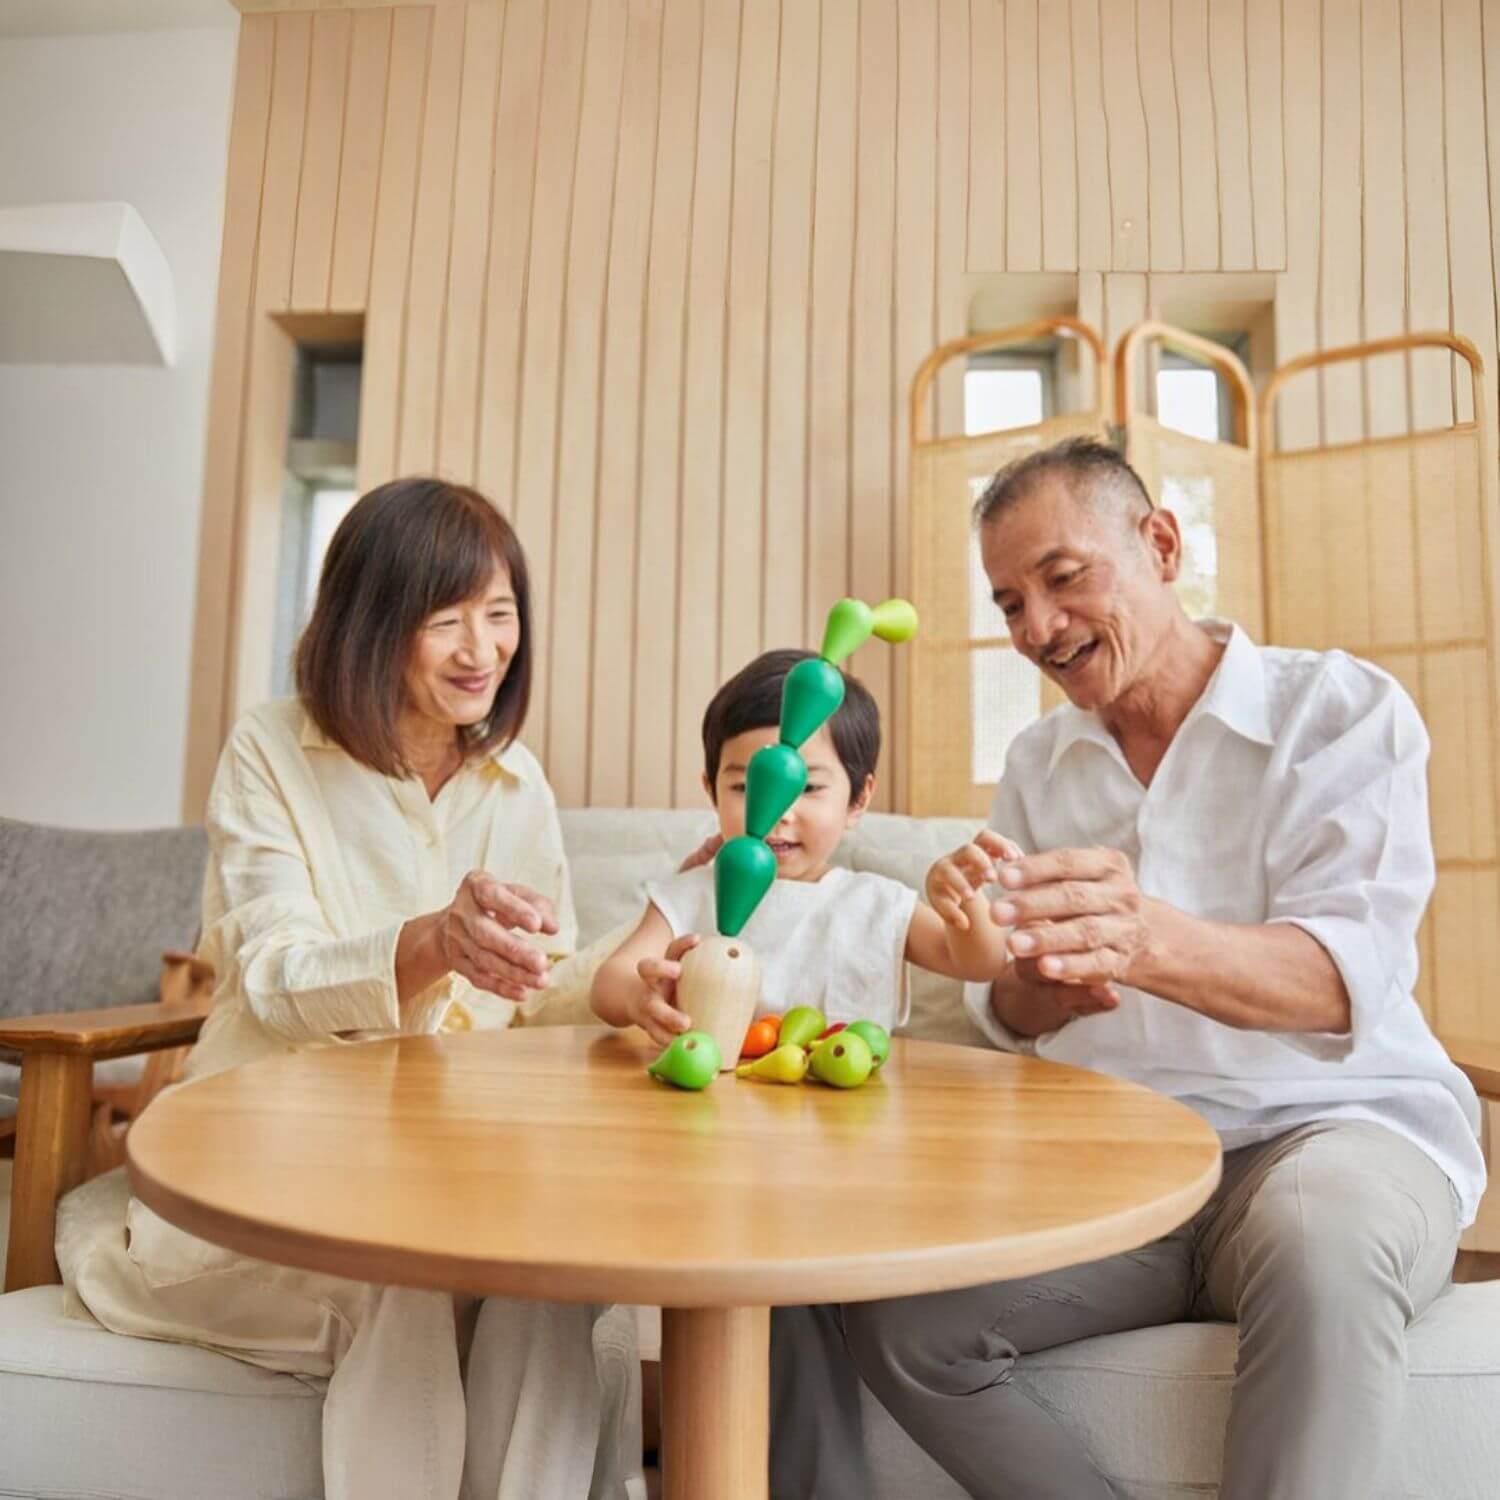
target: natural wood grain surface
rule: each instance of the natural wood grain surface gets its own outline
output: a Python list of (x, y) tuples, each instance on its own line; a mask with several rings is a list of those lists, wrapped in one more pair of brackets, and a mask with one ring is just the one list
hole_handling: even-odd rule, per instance
[(91, 1104), (92, 1063), (88, 1056), (52, 1052), (26, 1056), (22, 1069), (5, 1280), (6, 1293), (60, 1281), (54, 1251), (57, 1198), (84, 1180)]
[(1094, 1074), (978, 1049), (899, 1041), (881, 1079), (853, 1093), (721, 1079), (703, 1094), (683, 1094), (646, 1078), (647, 1041), (587, 1027), (402, 1040), (300, 1053), (194, 1083), (155, 1102), (128, 1138), (134, 1191), (172, 1223), (251, 1255), (355, 1278), (492, 1294), (701, 1307), (848, 1300), (961, 1286), (1105, 1256), (1175, 1228), (1208, 1197), (1219, 1173), (1216, 1136), (1190, 1110), (1134, 1086)]
[(1444, 1035), (1441, 1040), (1451, 1059), (1468, 1077), (1482, 1097), (1500, 1102), (1500, 1042), (1487, 1041)]
[(195, 1040), (205, 1018), (199, 1013), (176, 1013), (157, 1003), (0, 1020), (0, 1051), (85, 1055), (93, 1059), (120, 1057), (189, 1044)]

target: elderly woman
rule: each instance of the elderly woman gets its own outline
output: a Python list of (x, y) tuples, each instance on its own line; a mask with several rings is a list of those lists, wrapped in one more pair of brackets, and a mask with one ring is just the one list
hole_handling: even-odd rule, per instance
[[(509, 1023), (517, 1005), (545, 989), (550, 958), (571, 948), (576, 928), (555, 803), (540, 766), (518, 741), (531, 686), (530, 600), (525, 556), (511, 527), (480, 494), (432, 479), (406, 479), (365, 494), (338, 529), (327, 553), (315, 609), (296, 653), (297, 697), (251, 710), (235, 727), (221, 757), (206, 813), (210, 847), (200, 952), (217, 973), (216, 1002), (186, 1068), (190, 1079), (284, 1052), (412, 1033)], [(120, 1333), (203, 1344), (267, 1368), (330, 1379), (323, 1419), (326, 1500), (523, 1500), (626, 1496), (639, 1463), (638, 1372), (628, 1318), (596, 1308), (496, 1301), (460, 1306), (440, 1293), (370, 1286), (256, 1262), (184, 1234), (130, 1199), (116, 1173), (72, 1194), (59, 1215), (58, 1255), (66, 1283), (99, 1322)]]

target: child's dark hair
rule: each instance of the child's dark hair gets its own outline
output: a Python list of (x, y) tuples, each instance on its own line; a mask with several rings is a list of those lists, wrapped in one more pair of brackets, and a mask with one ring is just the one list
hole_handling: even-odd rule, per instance
[[(749, 730), (779, 726), (783, 683), (795, 664), (816, 655), (812, 652), (784, 649), (762, 653), (722, 685), (709, 703), (702, 722), (705, 769), (711, 793), (716, 784), (724, 743)], [(834, 748), (850, 780), (851, 803), (859, 798), (868, 777), (875, 771), (880, 749), (881, 732), (878, 706), (865, 686), (846, 672), (844, 701), (829, 723)]]

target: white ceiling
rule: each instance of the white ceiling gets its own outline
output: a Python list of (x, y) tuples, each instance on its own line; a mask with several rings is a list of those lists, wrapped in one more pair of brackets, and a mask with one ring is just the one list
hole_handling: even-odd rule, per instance
[(78, 33), (233, 25), (239, 17), (230, 0), (0, 0), (0, 38)]

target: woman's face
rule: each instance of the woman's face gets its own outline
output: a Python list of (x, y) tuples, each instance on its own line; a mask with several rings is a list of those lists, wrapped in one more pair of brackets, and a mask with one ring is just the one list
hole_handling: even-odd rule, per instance
[(436, 612), (420, 627), (404, 673), (407, 711), (453, 728), (481, 723), (489, 717), (497, 693), (520, 642), (519, 611), (508, 570), (498, 563), (487, 587), (474, 597)]

